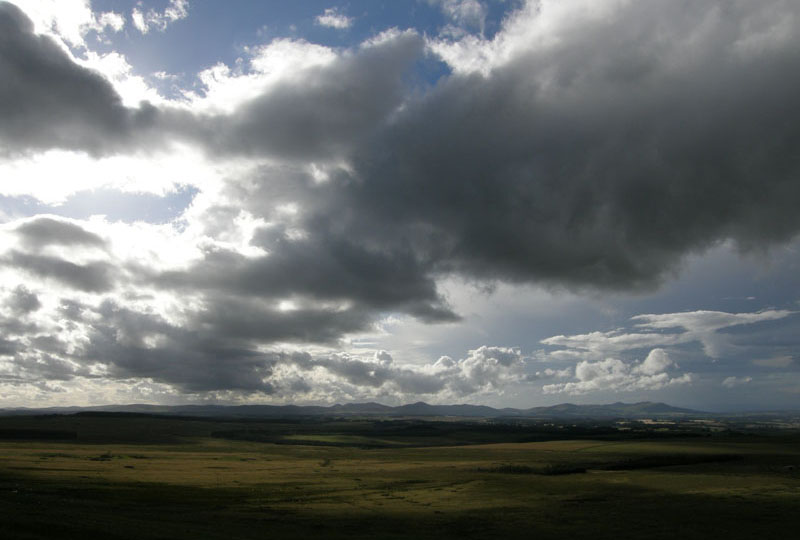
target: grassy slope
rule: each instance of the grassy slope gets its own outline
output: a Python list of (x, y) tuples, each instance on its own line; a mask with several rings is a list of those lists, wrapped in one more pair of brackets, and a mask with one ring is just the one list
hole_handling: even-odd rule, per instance
[[(794, 537), (800, 523), (800, 473), (787, 467), (800, 464), (800, 444), (769, 438), (710, 438), (661, 441), (561, 441), (444, 447), (371, 449), (330, 446), (293, 446), (210, 438), (206, 434), (219, 427), (215, 422), (132, 419), (52, 419), (39, 422), (49, 428), (68, 423), (81, 434), (76, 442), (0, 441), (0, 538), (165, 538), (482, 538), (710, 538)], [(586, 474), (551, 475), (492, 472), (506, 470), (537, 471), (553, 465), (589, 467)], [(621, 463), (643, 463), (642, 468), (607, 470)], [(698, 458), (737, 455), (741, 459), (718, 461)], [(330, 437), (330, 424), (316, 428)]]

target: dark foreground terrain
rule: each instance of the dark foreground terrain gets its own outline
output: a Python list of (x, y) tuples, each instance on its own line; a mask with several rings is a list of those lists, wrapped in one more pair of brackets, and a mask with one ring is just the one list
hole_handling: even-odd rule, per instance
[(86, 413), (74, 415), (0, 417), (0, 538), (18, 539), (71, 538), (149, 539), (350, 538), (795, 538), (800, 530), (800, 436), (791, 424), (701, 421), (579, 421), (559, 422), (449, 419), (303, 418), (261, 420), (185, 418), (140, 414)]

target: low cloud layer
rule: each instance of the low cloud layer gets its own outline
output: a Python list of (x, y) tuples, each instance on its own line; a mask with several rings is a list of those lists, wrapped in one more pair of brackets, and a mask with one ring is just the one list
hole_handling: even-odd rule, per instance
[[(626, 391), (657, 390), (668, 386), (688, 384), (698, 378), (690, 372), (682, 370), (671, 357), (677, 355), (695, 360), (695, 369), (706, 372), (710, 363), (723, 361), (727, 370), (747, 368), (762, 339), (774, 341), (781, 333), (768, 323), (784, 319), (796, 319), (797, 312), (771, 310), (755, 313), (732, 313), (705, 311), (659, 314), (645, 314), (632, 317), (632, 328), (568, 336), (560, 335), (541, 340), (543, 344), (554, 349), (544, 353), (547, 360), (562, 363), (577, 362), (573, 381), (544, 385), (544, 393), (560, 393), (579, 394), (597, 391)], [(753, 362), (765, 367), (789, 367), (792, 358), (778, 357)], [(728, 376), (720, 383), (728, 389), (749, 382), (751, 377)], [(705, 360), (699, 365), (691, 349), (699, 344)], [(550, 370), (544, 378), (551, 378), (560, 372)], [(739, 333), (731, 333), (728, 329), (737, 329)], [(638, 360), (648, 350), (643, 360)]]
[(667, 386), (691, 383), (692, 377), (691, 373), (685, 373), (678, 376), (672, 376), (666, 371), (670, 368), (675, 367), (668, 354), (664, 349), (653, 349), (641, 363), (629, 364), (615, 358), (609, 358), (596, 362), (582, 361), (578, 363), (575, 369), (575, 377), (578, 381), (545, 385), (542, 390), (546, 393), (558, 393), (579, 394), (597, 391), (625, 391), (658, 390)]
[[(701, 311), (665, 314), (646, 314), (634, 316), (631, 320), (635, 322), (633, 331), (619, 330), (569, 336), (554, 336), (541, 341), (545, 345), (565, 347), (554, 354), (566, 357), (600, 357), (628, 350), (645, 349), (651, 347), (677, 345), (700, 341), (706, 356), (718, 359), (724, 351), (734, 350), (736, 346), (732, 334), (720, 332), (725, 329), (782, 319), (797, 313), (785, 310), (770, 310), (756, 313), (729, 313), (709, 311)], [(654, 333), (650, 330), (661, 330)]]

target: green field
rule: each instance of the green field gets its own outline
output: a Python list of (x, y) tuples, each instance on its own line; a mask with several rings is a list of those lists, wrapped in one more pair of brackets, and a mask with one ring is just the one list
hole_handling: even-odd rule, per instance
[[(466, 423), (345, 421), (335, 422), (248, 422), (137, 417), (0, 418), (0, 507), (0, 538), (138, 538), (467, 538), (795, 538), (800, 528), (800, 440), (797, 436), (722, 435), (694, 437), (556, 440), (514, 442), (536, 433), (497, 429)], [(35, 440), (34, 429), (57, 438), (53, 440)], [(513, 441), (482, 443), (488, 437)], [(16, 430), (31, 430), (24, 441)]]

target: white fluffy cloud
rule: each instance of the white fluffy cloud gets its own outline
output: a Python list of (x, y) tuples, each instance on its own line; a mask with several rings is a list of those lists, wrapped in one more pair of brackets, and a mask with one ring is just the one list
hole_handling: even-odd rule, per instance
[[(719, 332), (725, 329), (782, 319), (795, 313), (787, 310), (770, 310), (753, 313), (730, 313), (702, 310), (691, 312), (637, 315), (630, 319), (635, 323), (630, 330), (621, 329), (608, 332), (595, 332), (570, 336), (559, 335), (542, 340), (544, 345), (561, 348), (546, 353), (546, 358), (553, 361), (577, 361), (575, 372), (576, 381), (546, 385), (542, 388), (545, 393), (567, 393), (578, 394), (597, 391), (657, 390), (669, 386), (689, 383), (694, 379), (691, 373), (674, 374), (676, 367), (665, 347), (678, 347), (700, 342), (706, 356), (715, 360), (738, 351), (731, 333)], [(639, 363), (622, 361), (619, 356), (643, 349), (651, 349), (645, 359)], [(748, 377), (728, 377), (722, 384), (727, 388), (750, 382)], [(765, 365), (787, 366), (786, 360), (767, 360)]]
[(438, 5), (445, 17), (451, 22), (443, 29), (442, 34), (457, 37), (462, 37), (467, 34), (469, 30), (476, 30), (483, 34), (485, 27), (485, 23), (488, 10), (487, 6), (482, 2), (478, 0), (428, 0), (429, 4), (434, 5)]
[(470, 351), (466, 357), (457, 361), (445, 356), (438, 359), (428, 370), (444, 378), (451, 393), (456, 396), (461, 396), (492, 391), (501, 392), (506, 385), (523, 380), (524, 376), (523, 371), (526, 359), (517, 348), (483, 346)]
[(327, 8), (322, 14), (318, 15), (315, 19), (316, 24), (323, 26), (342, 30), (351, 27), (354, 19), (340, 12), (338, 8)]
[(246, 55), (242, 62), (232, 67), (219, 63), (198, 73), (198, 77), (203, 87), (203, 92), (188, 91), (184, 92), (188, 107), (195, 112), (220, 113), (233, 113), (244, 104), (268, 92), (270, 88), (279, 83), (290, 83), (298, 81), (307, 70), (328, 65), (337, 58), (337, 54), (330, 48), (305, 41), (285, 38), (278, 38), (267, 44), (245, 49)]
[(119, 32), (123, 30), (125, 25), (125, 19), (123, 15), (112, 11), (99, 13), (92, 11), (91, 0), (14, 0), (14, 3), (23, 9), (33, 21), (37, 33), (48, 35), (65, 45), (80, 48), (86, 48), (85, 38), (88, 32), (94, 31), (101, 35), (105, 32)]
[(675, 366), (664, 349), (653, 349), (642, 362), (630, 364), (615, 358), (609, 358), (596, 362), (582, 361), (578, 363), (575, 369), (575, 377), (578, 381), (545, 385), (542, 391), (547, 394), (563, 393), (574, 394), (579, 394), (602, 391), (616, 391), (658, 390), (668, 386), (686, 384), (692, 382), (692, 376), (689, 372), (674, 376), (668, 373), (668, 369)]
[(151, 9), (144, 10), (140, 4), (132, 10), (131, 17), (134, 25), (141, 33), (146, 34), (152, 29), (158, 30), (163, 32), (173, 23), (187, 17), (189, 10), (189, 0), (170, 0), (169, 5), (162, 11)]

